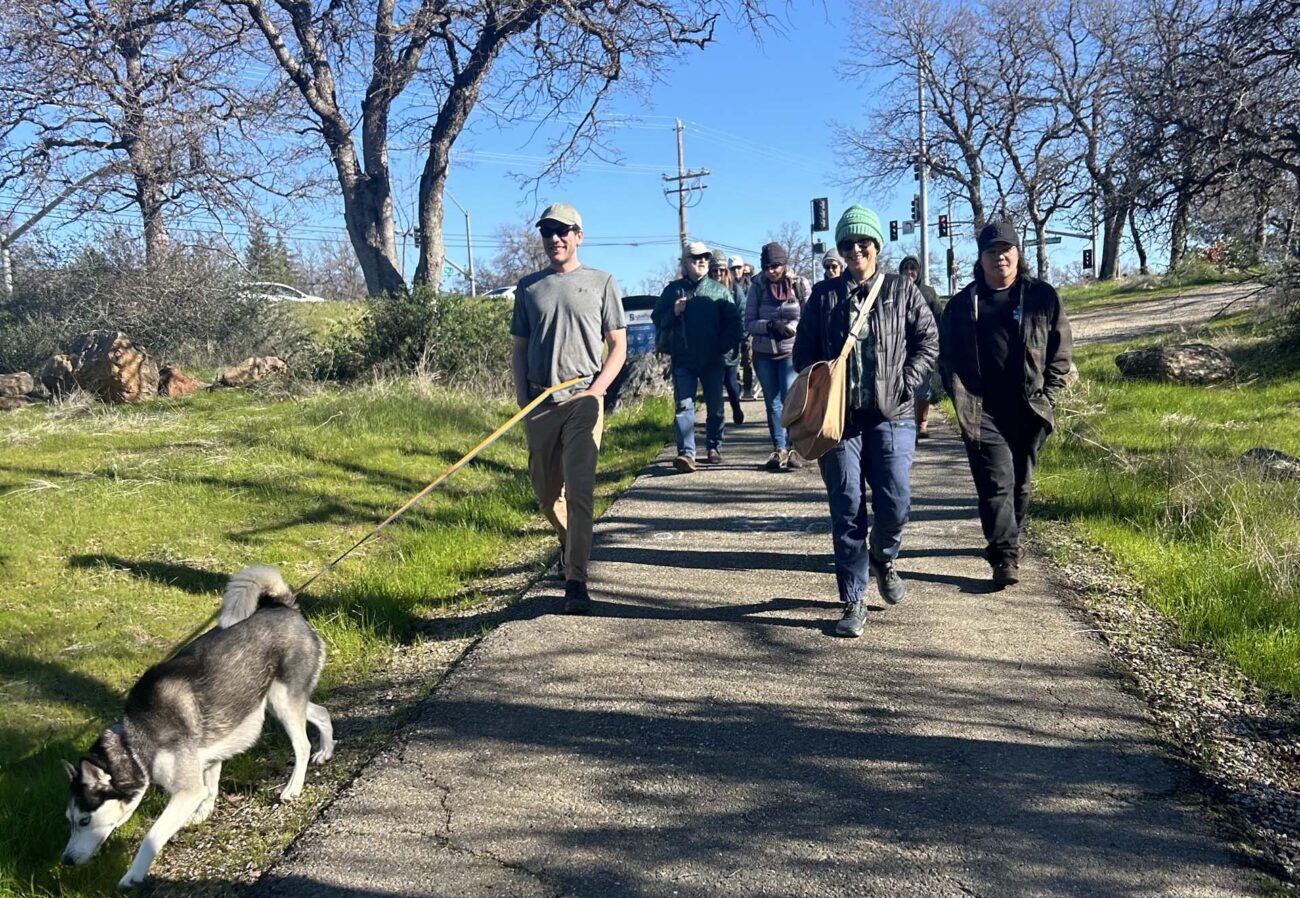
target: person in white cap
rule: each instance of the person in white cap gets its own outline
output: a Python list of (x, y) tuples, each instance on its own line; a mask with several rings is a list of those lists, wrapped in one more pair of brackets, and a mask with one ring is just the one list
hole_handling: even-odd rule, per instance
[(696, 469), (695, 402), (697, 384), (702, 387), (706, 402), (707, 461), (711, 464), (722, 463), (721, 447), (725, 429), (724, 387), (725, 355), (737, 347), (741, 338), (740, 314), (727, 289), (720, 282), (707, 277), (712, 256), (703, 242), (692, 242), (683, 248), (681, 259), (682, 277), (667, 284), (651, 315), (656, 327), (658, 350), (670, 353), (676, 406), (674, 425), (677, 449), (674, 465), (680, 473), (693, 473)]
[(564, 613), (588, 613), (591, 604), (587, 586), (594, 516), (594, 491), (597, 457), (603, 429), (603, 396), (626, 360), (626, 328), (619, 287), (611, 274), (581, 265), (577, 253), (583, 237), (581, 216), (573, 206), (558, 202), (546, 208), (537, 224), (550, 267), (523, 278), (517, 285), (510, 331), (513, 336), (512, 371), (518, 404), (522, 407), (547, 388), (579, 376), (578, 384), (554, 393), (525, 420), (531, 481), (543, 512), (555, 529), (561, 543), (560, 564), (565, 580)]

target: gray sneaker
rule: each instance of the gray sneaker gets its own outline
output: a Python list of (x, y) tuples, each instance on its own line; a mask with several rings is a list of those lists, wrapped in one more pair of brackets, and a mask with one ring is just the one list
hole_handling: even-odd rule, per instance
[(873, 562), (871, 564), (876, 579), (880, 595), (885, 602), (891, 605), (897, 604), (904, 598), (904, 584), (896, 570), (893, 562)]
[(557, 560), (555, 564), (547, 573), (547, 579), (556, 581), (565, 579), (566, 565), (566, 550), (564, 544), (560, 544)]
[(867, 614), (865, 602), (860, 600), (856, 602), (846, 603), (842, 618), (836, 624), (835, 631), (837, 635), (856, 638), (861, 636), (865, 626)]

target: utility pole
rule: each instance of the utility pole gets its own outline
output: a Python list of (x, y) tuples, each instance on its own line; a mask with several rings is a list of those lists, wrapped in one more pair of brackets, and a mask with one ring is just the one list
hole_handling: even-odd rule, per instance
[[(683, 136), (683, 126), (680, 119), (676, 119), (675, 129), (676, 133), (678, 167), (676, 176), (662, 175), (665, 182), (676, 182), (677, 187), (665, 187), (664, 192), (666, 198), (673, 194), (677, 194), (680, 242), (683, 247), (688, 243), (688, 236), (686, 220), (686, 209), (688, 205), (694, 205), (698, 203), (703, 191), (707, 186), (700, 183), (699, 179), (712, 173), (707, 169), (692, 171), (686, 171), (684, 163)], [(687, 186), (688, 179), (694, 182)], [(694, 200), (688, 204), (688, 197)]]
[(924, 61), (918, 57), (917, 71), (918, 113), (919, 130), (918, 143), (919, 192), (920, 262), (919, 282), (927, 283), (929, 274), (928, 261), (928, 211), (927, 190), (928, 172), (925, 124)]
[(6, 230), (0, 233), (0, 269), (2, 269), (2, 277), (0, 281), (3, 291), (3, 295), (7, 297), (12, 296), (13, 287), (12, 280), (12, 270), (8, 234)]
[(948, 195), (948, 231), (949, 243), (946, 264), (947, 269), (948, 291), (950, 298), (956, 291), (955, 251), (954, 238), (954, 229), (952, 210), (952, 196)]

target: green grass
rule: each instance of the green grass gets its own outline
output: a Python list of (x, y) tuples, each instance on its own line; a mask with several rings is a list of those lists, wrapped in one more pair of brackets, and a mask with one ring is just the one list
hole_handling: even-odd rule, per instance
[[(101, 727), (119, 717), (124, 693), (141, 672), (211, 618), (228, 573), (253, 562), (277, 564), (294, 586), (342, 551), (510, 415), (511, 403), (401, 383), (278, 398), (247, 391), (209, 391), (181, 402), (162, 400), (132, 408), (34, 408), (0, 417), (0, 845), (0, 895), (90, 895), (111, 890), (161, 799), (157, 798), (86, 867), (63, 871), (56, 862), (67, 835), (62, 813), (68, 785), (57, 761), (79, 756)], [(503, 564), (538, 565), (554, 543), (529, 487), (523, 434), (518, 428), (313, 587), (304, 609), (327, 642), (329, 660), (321, 683), (324, 694), (382, 667), (396, 647), (417, 638), (420, 624)], [(664, 399), (622, 412), (607, 422), (598, 483), (602, 509), (663, 445), (672, 412)]]
[(1220, 271), (1208, 265), (1199, 265), (1185, 271), (1159, 276), (1133, 276), (1114, 281), (1101, 281), (1071, 285), (1059, 288), (1059, 293), (1068, 312), (1072, 314), (1102, 307), (1176, 296), (1197, 287), (1245, 282), (1259, 275), (1260, 271)]
[(1213, 645), (1263, 686), (1300, 697), (1300, 483), (1264, 479), (1257, 468), (1240, 464), (1238, 455), (1252, 447), (1267, 447), (1300, 456), (1300, 363), (1294, 354), (1272, 351), (1267, 338), (1238, 329), (1217, 328), (1215, 337), (1251, 374), (1237, 383), (1215, 386), (1189, 386), (1121, 380), (1113, 360), (1116, 354), (1144, 343), (1086, 347), (1075, 354), (1081, 378), (1058, 410), (1058, 429), (1044, 450), (1034, 489), (1043, 513), (1069, 522), (1086, 541), (1101, 547), (1142, 586), (1150, 602), (1174, 619), (1185, 638)]

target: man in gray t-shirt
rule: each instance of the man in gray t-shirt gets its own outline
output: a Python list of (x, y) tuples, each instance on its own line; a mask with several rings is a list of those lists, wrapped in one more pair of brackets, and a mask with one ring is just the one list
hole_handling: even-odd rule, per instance
[(565, 581), (565, 613), (586, 613), (591, 607), (586, 585), (592, 539), (596, 460), (603, 428), (603, 396), (623, 366), (626, 356), (626, 332), (620, 292), (612, 275), (582, 266), (576, 254), (583, 237), (581, 217), (571, 205), (559, 203), (548, 206), (537, 223), (551, 267), (523, 278), (517, 286), (510, 329), (513, 337), (512, 370), (517, 400), (521, 408), (547, 388), (579, 376), (578, 384), (553, 394), (526, 419), (530, 476), (542, 510), (557, 532), (561, 544), (560, 565)]

